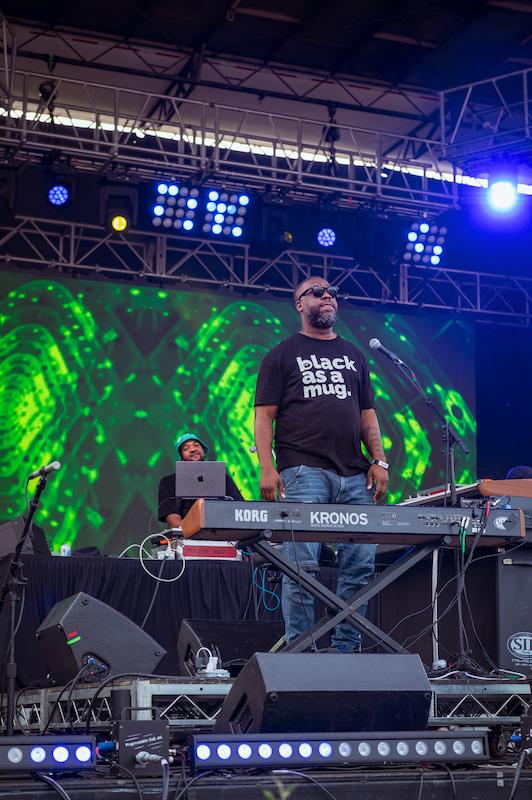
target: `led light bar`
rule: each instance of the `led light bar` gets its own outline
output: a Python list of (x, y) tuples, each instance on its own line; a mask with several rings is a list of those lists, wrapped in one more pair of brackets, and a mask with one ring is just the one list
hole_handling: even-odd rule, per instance
[(30, 736), (0, 737), (0, 771), (16, 771), (55, 770), (59, 771), (91, 769), (95, 767), (95, 739), (91, 736), (81, 736), (75, 735), (59, 736)]
[(475, 731), (409, 731), (380, 733), (342, 733), (280, 734), (221, 735), (212, 734), (193, 736), (192, 758), (196, 770), (261, 767), (276, 768), (289, 764), (293, 767), (362, 764), (446, 762), (479, 762), (488, 760), (488, 751), (487, 733)]

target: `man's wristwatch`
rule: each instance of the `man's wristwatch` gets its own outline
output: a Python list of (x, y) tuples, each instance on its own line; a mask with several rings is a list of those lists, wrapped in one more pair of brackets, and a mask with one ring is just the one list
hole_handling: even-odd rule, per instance
[(371, 463), (377, 465), (387, 470), (389, 470), (390, 464), (382, 460), (376, 459), (374, 459)]

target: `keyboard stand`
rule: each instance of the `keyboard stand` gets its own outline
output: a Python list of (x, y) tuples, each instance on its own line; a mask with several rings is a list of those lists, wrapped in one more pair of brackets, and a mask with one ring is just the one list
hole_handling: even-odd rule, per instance
[(272, 535), (272, 531), (266, 530), (239, 541), (238, 547), (258, 553), (285, 575), (297, 583), (325, 605), (329, 613), (316, 622), (310, 629), (286, 645), (281, 652), (303, 652), (322, 636), (344, 620), (348, 621), (375, 644), (380, 646), (388, 653), (410, 653), (407, 649), (359, 613), (357, 609), (375, 596), (439, 547), (443, 545), (449, 537), (414, 547), (407, 555), (385, 569), (354, 595), (348, 603), (341, 599), (310, 574), (282, 554), (278, 549), (268, 542)]

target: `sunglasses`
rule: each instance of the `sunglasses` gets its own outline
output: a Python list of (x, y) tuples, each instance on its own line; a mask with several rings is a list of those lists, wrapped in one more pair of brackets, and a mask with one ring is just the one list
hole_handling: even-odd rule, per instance
[(297, 299), (299, 300), (303, 297), (311, 294), (313, 297), (320, 298), (327, 292), (333, 299), (338, 295), (340, 290), (338, 286), (326, 286), (321, 284), (317, 284), (310, 287), (301, 294)]

